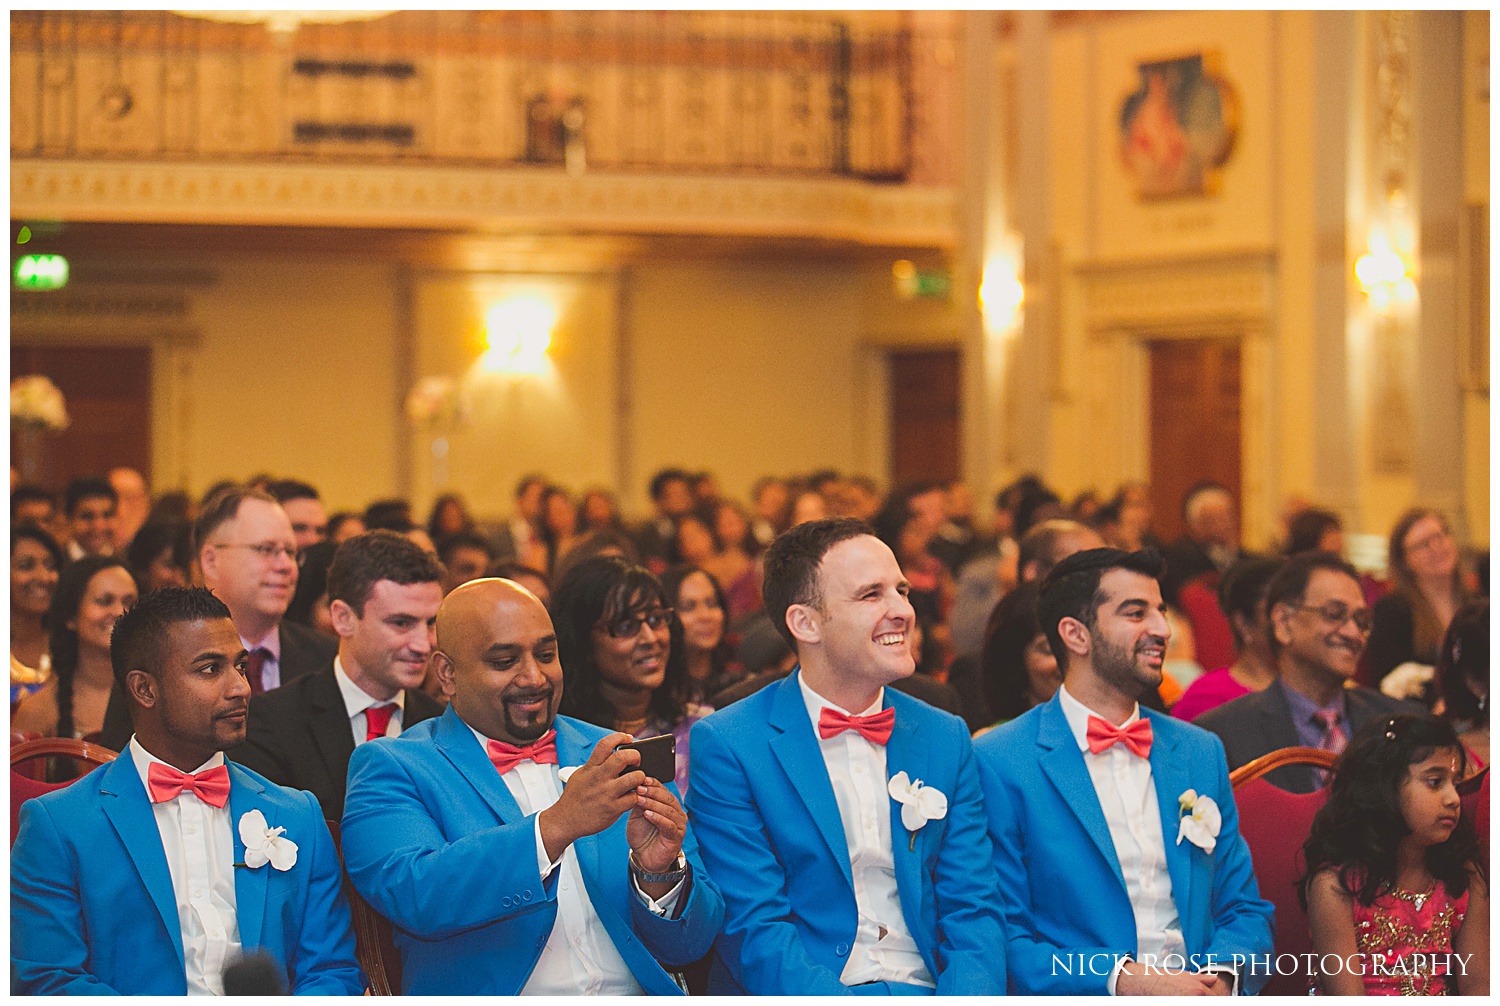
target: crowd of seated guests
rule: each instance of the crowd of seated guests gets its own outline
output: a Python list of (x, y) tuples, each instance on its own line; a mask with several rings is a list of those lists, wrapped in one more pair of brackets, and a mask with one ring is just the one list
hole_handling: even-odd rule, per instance
[[(1167, 543), (1154, 534), (1149, 489), (1137, 482), (1065, 498), (1036, 475), (1023, 477), (997, 494), (992, 521), (980, 521), (963, 484), (918, 483), (882, 494), (870, 479), (827, 471), (758, 480), (745, 504), (725, 496), (712, 473), (667, 467), (650, 480), (651, 514), (628, 524), (612, 492), (593, 486), (578, 494), (538, 473), (520, 480), (509, 516), (481, 519), (458, 492), (440, 495), (421, 524), (406, 499), (375, 499), (362, 510), (328, 514), (313, 483), (263, 474), (213, 487), (198, 501), (179, 491), (147, 496), (143, 479), (126, 469), (72, 483), (60, 497), (39, 487), (13, 484), (11, 583), (12, 732), (123, 742), (130, 734), (110, 657), (111, 627), (140, 596), (164, 588), (206, 584), (229, 605), (258, 676), (264, 660), (277, 669), (252, 691), (273, 690), (374, 646), (349, 627), (348, 603), (330, 596), (330, 574), (341, 545), (377, 530), (394, 534), (434, 560), (442, 598), (480, 577), (502, 577), (520, 584), (550, 612), (565, 676), (560, 714), (636, 738), (674, 736), (677, 793), (687, 793), (694, 723), (788, 677), (799, 661), (761, 597), (766, 548), (792, 527), (832, 518), (862, 519), (894, 555), (915, 617), (906, 638), (917, 673), (892, 687), (960, 717), (976, 739), (1056, 699), (1064, 672), (1039, 610), (1040, 585), (1059, 562), (1088, 549), (1155, 550), (1166, 560), (1159, 582), (1170, 632), (1161, 684), (1142, 693), (1140, 704), (1218, 734), (1233, 769), (1276, 747), (1311, 746), (1341, 754), (1371, 722), (1423, 712), (1441, 717), (1461, 745), (1464, 772), (1471, 774), (1489, 762), (1487, 557), (1463, 555), (1442, 512), (1411, 509), (1392, 526), (1384, 571), (1355, 570), (1340, 558), (1346, 544), (1338, 514), (1305, 504), (1284, 515), (1282, 540), (1259, 555), (1242, 547), (1232, 493), (1213, 482), (1196, 485), (1182, 501), (1183, 536)], [(282, 581), (271, 610), (236, 587), (222, 550), (263, 548)], [(222, 529), (250, 519), (247, 507), (278, 508), (276, 533), (269, 542), (224, 540)], [(1333, 777), (1307, 769), (1273, 773), (1270, 781), (1294, 792), (1318, 789)], [(454, 696), (430, 662), (415, 688), (442, 709)], [(244, 494), (219, 521), (218, 544), (206, 540), (202, 518), (233, 493)], [(238, 613), (257, 604), (256, 627), (283, 642), (253, 647)], [(1305, 892), (1326, 916), (1329, 894), (1321, 874)], [(405, 729), (397, 715), (388, 737)]]

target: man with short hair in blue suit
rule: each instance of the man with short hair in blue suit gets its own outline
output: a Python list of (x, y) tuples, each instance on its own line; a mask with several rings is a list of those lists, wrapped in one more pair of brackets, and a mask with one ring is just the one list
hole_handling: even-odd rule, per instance
[(909, 587), (891, 550), (860, 520), (836, 519), (803, 523), (777, 538), (766, 555), (763, 591), (767, 612), (799, 656), (799, 671), (693, 726), (688, 803), (706, 861), (725, 895), (726, 921), (709, 973), (711, 994), (1003, 994), (1007, 965), (998, 893), (977, 771), (967, 729), (961, 720), (883, 686), (913, 673)]
[(1272, 906), (1260, 898), (1246, 844), (1241, 836), (1223, 748), (1213, 734), (1138, 706), (1137, 696), (1160, 685), (1169, 629), (1160, 590), (1161, 560), (1155, 553), (1091, 549), (1063, 559), (1042, 582), (1038, 618), (1065, 677), (1055, 697), (976, 741), (1006, 913), (1011, 993), (1190, 995), (1256, 993), (1271, 976)]
[(680, 994), (682, 990), (664, 968), (682, 968), (706, 955), (723, 921), (723, 901), (701, 862), (673, 785), (644, 775), (639, 750), (615, 748), (633, 738), (555, 714), (564, 689), (556, 635), (543, 603), (518, 583), (492, 577), (455, 588), (439, 609), (432, 669), (453, 700), (445, 715), (355, 749), (342, 828), (346, 867), (356, 889), (394, 925), (405, 994)]
[(310, 794), (282, 788), (224, 759), (223, 750), (244, 741), (249, 687), (244, 675), (247, 655), (225, 605), (205, 589), (166, 588), (146, 595), (116, 622), (110, 643), (115, 682), (128, 698), (135, 735), (118, 758), (65, 788), (24, 803), (12, 856), (12, 992), (19, 994), (224, 994), (223, 971), (243, 953), (259, 951), (270, 957), (290, 992), (357, 996), (366, 986), (355, 956), (350, 910), (343, 894), (337, 855), (318, 804)]

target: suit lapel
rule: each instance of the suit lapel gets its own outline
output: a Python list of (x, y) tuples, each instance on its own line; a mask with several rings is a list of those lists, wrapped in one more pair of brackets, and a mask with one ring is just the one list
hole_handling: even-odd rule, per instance
[(119, 836), (159, 914), (175, 949), (179, 963), (185, 966), (180, 923), (170, 873), (153, 810), (129, 747), (106, 769), (101, 785), (101, 808)]
[(768, 724), (777, 732), (769, 739), (772, 752), (786, 772), (792, 792), (806, 807), (851, 889), (853, 884), (847, 841), (829, 776), (801, 693), (799, 669), (778, 684)]
[[(901, 806), (896, 800), (890, 799), (892, 853), (898, 891), (909, 931), (914, 934), (925, 931), (921, 923), (922, 899), (921, 868), (925, 843), (930, 832), (926, 826), (913, 833), (907, 830), (901, 819)], [(886, 750), (887, 779), (904, 770), (911, 782), (925, 781), (930, 769), (930, 750), (923, 737), (916, 717), (898, 714)], [(891, 690), (888, 686), (883, 707), (891, 707)], [(928, 947), (922, 946), (924, 958), (929, 956)], [(934, 961), (927, 959), (929, 969)]]
[[(583, 765), (588, 759), (597, 740), (591, 744), (573, 724), (559, 717), (553, 721), (557, 733), (558, 768)], [(588, 836), (574, 842), (572, 847), (592, 902), (597, 906), (608, 903), (596, 889), (595, 879), (600, 871), (600, 842), (609, 829), (604, 832)]]
[[(238, 864), (233, 868), (235, 876), (236, 915), (242, 947), (253, 947), (261, 943), (269, 875), (273, 867), (268, 863), (254, 869)], [(245, 846), (239, 832), (239, 821), (248, 812), (259, 809), (270, 829), (278, 826), (278, 807), (265, 798), (265, 789), (231, 761), (230, 765), (231, 783), (229, 806), (235, 864), (245, 863)], [(309, 838), (287, 834), (287, 838), (296, 843), (306, 843), (310, 852), (311, 846)]]
[(517, 803), (472, 731), (458, 716), (450, 706), (438, 723), (434, 736), (438, 748), (456, 767), (460, 775), (490, 807), (502, 822), (513, 822), (523, 817)]
[(347, 767), (355, 748), (353, 735), (343, 698), (331, 668), (320, 672), (308, 682), (309, 720), (313, 741), (326, 771), (339, 793), (343, 793), (346, 785)]
[[(1161, 817), (1165, 856), (1172, 885), (1173, 898), (1180, 921), (1190, 919), (1191, 892), (1195, 846), (1189, 842), (1176, 843), (1181, 813), (1178, 798), (1190, 788), (1188, 766), (1182, 763), (1176, 752), (1176, 743), (1169, 737), (1157, 736), (1155, 731), (1149, 761)], [(1162, 717), (1151, 714), (1150, 719), (1160, 723)], [(1183, 932), (1190, 932), (1184, 922)], [(1149, 715), (1142, 709), (1142, 716)]]
[(1039, 759), (1042, 769), (1062, 797), (1064, 803), (1075, 816), (1119, 882), (1122, 892), (1126, 890), (1123, 874), (1108, 826), (1083, 757), (1061, 707), (1059, 693), (1044, 707), (1038, 728), (1037, 744), (1045, 750)]

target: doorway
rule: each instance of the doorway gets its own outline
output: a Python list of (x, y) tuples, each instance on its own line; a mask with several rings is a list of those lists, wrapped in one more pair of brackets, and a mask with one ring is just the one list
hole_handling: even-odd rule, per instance
[(1208, 480), (1221, 483), (1231, 491), (1238, 507), (1241, 501), (1241, 356), (1239, 342), (1220, 339), (1175, 339), (1150, 342), (1150, 480), (1154, 530), (1163, 541), (1172, 542), (1186, 531), (1181, 511), (1183, 497), (1194, 484)]
[(888, 468), (893, 488), (920, 481), (953, 481), (959, 477), (961, 413), (960, 398), (960, 356), (957, 348), (892, 351), (888, 356), (889, 448)]
[(81, 476), (102, 476), (115, 466), (129, 466), (141, 472), (150, 485), (151, 437), (151, 349), (147, 347), (11, 346), (11, 377), (39, 374), (49, 377), (62, 393), (70, 421), (67, 431), (31, 438), (27, 444), (13, 427), (11, 434), (11, 462), (24, 478), (59, 494), (71, 479)]

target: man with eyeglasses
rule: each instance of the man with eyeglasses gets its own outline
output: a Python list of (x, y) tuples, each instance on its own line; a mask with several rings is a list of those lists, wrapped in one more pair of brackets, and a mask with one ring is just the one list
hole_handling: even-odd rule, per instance
[[(1351, 685), (1369, 635), (1372, 619), (1355, 569), (1336, 554), (1311, 551), (1288, 559), (1266, 588), (1271, 649), (1279, 677), (1263, 691), (1243, 696), (1201, 715), (1192, 722), (1217, 734), (1223, 742), (1231, 771), (1269, 752), (1299, 745), (1341, 753), (1350, 738), (1365, 722), (1403, 713), (1424, 713), (1419, 706)], [(1276, 769), (1265, 777), (1271, 784), (1294, 793), (1310, 793), (1325, 784), (1327, 773), (1304, 764)]]
[[(247, 677), (253, 694), (260, 694), (330, 664), (337, 652), (337, 643), (310, 628), (283, 620), (298, 580), (300, 555), (289, 519), (280, 504), (266, 492), (234, 486), (208, 499), (194, 527), (193, 538), (205, 586), (228, 607), (234, 624), (248, 653)], [(111, 698), (100, 742), (118, 751), (130, 736), (127, 710), (117, 690)]]

